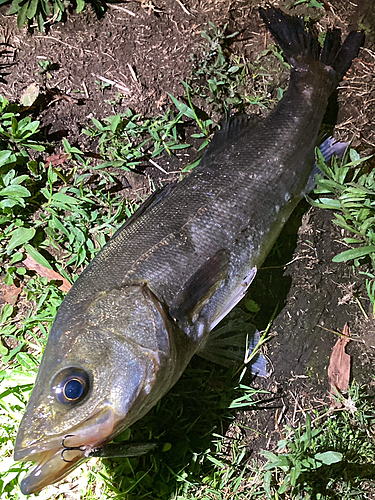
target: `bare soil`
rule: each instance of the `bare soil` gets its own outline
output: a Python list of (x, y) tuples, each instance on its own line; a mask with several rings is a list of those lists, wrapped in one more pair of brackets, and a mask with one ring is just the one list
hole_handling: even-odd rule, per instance
[[(192, 56), (201, 57), (201, 33), (210, 21), (221, 27), (228, 22), (228, 30), (241, 32), (232, 49), (253, 61), (261, 52), (267, 40), (264, 28), (257, 14), (257, 1), (233, 0), (182, 0), (183, 5), (177, 0), (144, 0), (108, 5), (104, 16), (99, 20), (90, 5), (79, 15), (69, 12), (63, 22), (51, 25), (46, 33), (41, 34), (34, 30), (17, 30), (15, 18), (6, 16), (7, 6), (0, 9), (0, 40), (7, 52), (1, 55), (0, 63), (5, 65), (0, 91), (9, 101), (18, 101), (29, 84), (36, 82), (43, 97), (35, 106), (34, 115), (40, 121), (46, 141), (56, 141), (56, 153), (62, 150), (61, 141), (63, 137), (92, 155), (97, 154), (96, 145), (87, 141), (81, 132), (93, 116), (99, 119), (122, 111), (127, 107), (146, 115), (164, 112), (170, 104), (167, 92), (182, 98), (185, 94), (181, 81), (189, 78), (193, 69)], [(332, 257), (343, 250), (343, 231), (331, 222), (331, 213), (311, 208), (304, 201), (296, 210), (250, 289), (249, 296), (260, 305), (261, 310), (256, 319), (258, 329), (265, 328), (276, 306), (279, 311), (271, 330), (273, 338), (265, 347), (271, 373), (267, 380), (256, 379), (254, 384), (271, 392), (273, 399), (262, 411), (238, 413), (236, 423), (251, 427), (253, 431), (242, 431), (250, 449), (255, 452), (274, 443), (280, 437), (278, 426), (295, 422), (303, 409), (328, 403), (327, 369), (331, 352), (338, 336), (331, 332), (340, 331), (348, 321), (354, 339), (346, 349), (352, 358), (352, 375), (358, 382), (372, 385), (373, 367), (375, 360), (375, 329), (363, 278), (349, 265), (332, 263)], [(368, 33), (366, 46), (340, 86), (340, 111), (336, 131), (338, 139), (349, 140), (367, 155), (375, 152), (375, 129), (373, 125), (375, 114), (375, 10), (372, 0), (351, 2), (344, 0), (334, 0), (325, 4), (325, 15), (321, 23), (324, 28), (334, 24), (345, 33), (358, 26)], [(165, 184), (175, 177), (162, 174), (149, 165), (141, 175), (126, 172), (123, 176), (124, 195), (132, 197), (135, 192), (144, 195), (150, 193), (150, 179), (156, 179)], [(190, 157), (176, 157), (161, 164), (167, 171), (177, 171)], [(55, 69), (42, 74), (38, 62), (41, 58), (50, 61)], [(101, 90), (97, 83), (104, 79), (115, 81), (119, 86)]]

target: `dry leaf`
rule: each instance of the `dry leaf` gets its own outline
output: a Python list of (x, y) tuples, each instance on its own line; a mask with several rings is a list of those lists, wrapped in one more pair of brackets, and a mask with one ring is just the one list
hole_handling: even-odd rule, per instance
[(69, 291), (72, 285), (64, 278), (58, 273), (53, 270), (47, 268), (38, 263), (28, 254), (26, 254), (27, 256), (23, 263), (28, 269), (36, 271), (40, 276), (45, 277), (49, 280), (56, 280), (64, 282), (59, 288), (60, 290), (65, 291)]
[(36, 100), (39, 94), (39, 87), (37, 83), (31, 83), (27, 88), (21, 97), (20, 101), (23, 106), (30, 107)]
[(46, 158), (45, 162), (44, 167), (47, 168), (51, 165), (50, 164), (54, 167), (58, 166), (63, 164), (68, 160), (69, 156), (67, 153), (61, 153), (59, 154), (50, 155), (50, 156)]
[(0, 302), (3, 301), (13, 305), (17, 302), (17, 299), (22, 290), (22, 287), (18, 287), (13, 284), (11, 285), (7, 285), (4, 283), (0, 283)]
[(343, 336), (336, 343), (332, 352), (328, 369), (328, 378), (330, 385), (330, 394), (333, 396), (337, 396), (337, 392), (341, 393), (348, 390), (350, 377), (350, 356), (345, 351), (346, 346), (350, 340), (350, 331), (348, 326), (346, 323), (343, 330)]

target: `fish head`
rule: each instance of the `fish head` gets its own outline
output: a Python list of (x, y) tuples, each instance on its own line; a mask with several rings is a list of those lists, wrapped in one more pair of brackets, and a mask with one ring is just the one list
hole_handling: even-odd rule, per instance
[[(147, 293), (138, 286), (127, 290), (119, 290), (100, 295), (93, 301), (74, 319), (66, 315), (69, 304), (62, 305), (53, 325), (46, 347), (35, 384), (17, 435), (14, 456), (15, 460), (36, 462), (34, 470), (21, 482), (21, 491), (25, 494), (31, 494), (63, 478), (72, 470), (86, 460), (92, 449), (102, 446), (146, 413), (157, 401), (170, 385), (163, 375), (167, 371), (163, 367), (170, 357), (169, 335), (164, 322), (163, 314), (151, 293)], [(149, 346), (144, 342), (145, 330), (149, 333)]]

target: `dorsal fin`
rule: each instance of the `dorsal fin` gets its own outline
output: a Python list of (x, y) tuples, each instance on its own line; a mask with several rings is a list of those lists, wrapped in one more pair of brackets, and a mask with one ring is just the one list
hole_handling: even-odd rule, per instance
[(220, 130), (215, 133), (211, 142), (205, 152), (204, 157), (205, 159), (213, 153), (217, 153), (232, 143), (234, 143), (242, 133), (258, 125), (263, 119), (260, 115), (251, 114), (253, 115), (241, 114), (230, 117), (222, 122)]
[(131, 216), (114, 234), (112, 238), (114, 238), (127, 227), (131, 225), (136, 220), (147, 211), (154, 207), (168, 195), (176, 185), (176, 183), (173, 183), (166, 186), (160, 188), (153, 192), (147, 199)]

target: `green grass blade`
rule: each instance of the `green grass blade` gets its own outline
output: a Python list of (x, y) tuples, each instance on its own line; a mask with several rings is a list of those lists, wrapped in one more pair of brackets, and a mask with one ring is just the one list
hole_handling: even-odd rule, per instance
[(368, 245), (370, 246), (365, 246), (354, 249), (347, 250), (335, 256), (332, 260), (337, 263), (340, 262), (346, 262), (350, 260), (357, 259), (366, 256), (375, 252), (375, 246), (373, 245)]

